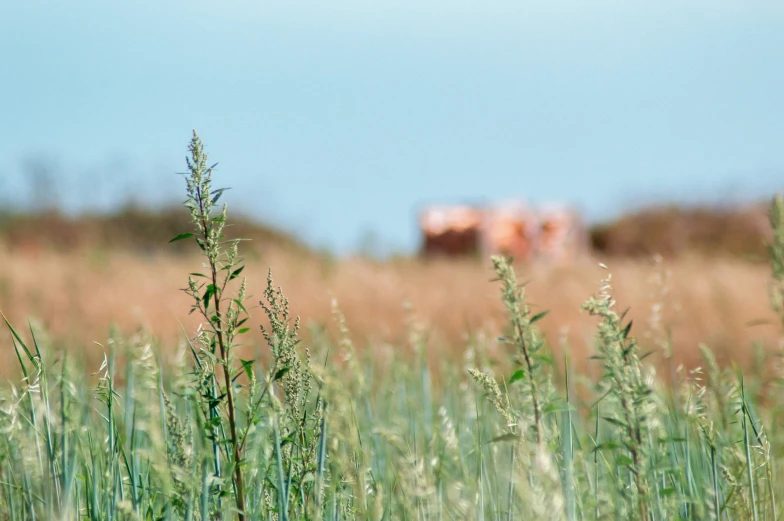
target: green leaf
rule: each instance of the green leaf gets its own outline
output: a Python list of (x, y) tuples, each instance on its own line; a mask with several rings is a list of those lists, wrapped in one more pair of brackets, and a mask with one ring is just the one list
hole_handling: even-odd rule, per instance
[(217, 357), (215, 355), (215, 354), (207, 350), (203, 349), (199, 350), (207, 357), (211, 359), (214, 363), (219, 363), (222, 361)]
[(253, 375), (253, 360), (244, 360), (240, 359), (240, 361), (249, 379), (252, 379)]
[(243, 271), (245, 266), (241, 266), (233, 272), (232, 273), (229, 278), (229, 280), (233, 280), (234, 279)]
[(204, 306), (206, 309), (208, 307), (210, 298), (215, 294), (216, 289), (214, 284), (209, 284), (202, 298)]
[(273, 381), (279, 380), (281, 378), (286, 374), (289, 372), (290, 368), (289, 366), (284, 366), (284, 367), (278, 370), (274, 376)]
[(598, 444), (592, 451), (611, 450), (615, 450), (619, 449), (623, 447), (623, 445), (613, 441), (609, 441), (602, 443)]
[(529, 324), (533, 324), (540, 320), (549, 314), (549, 311), (544, 311), (540, 313), (531, 318)]
[(626, 327), (623, 332), (623, 337), (625, 340), (628, 336), (630, 332), (633, 322), (631, 319), (630, 321)]
[(534, 359), (544, 363), (552, 365), (554, 362), (553, 358), (550, 355), (542, 353), (537, 353), (532, 356)]
[[(248, 313), (241, 300), (239, 299), (233, 299), (233, 302), (241, 309), (247, 314), (249, 314)], [(240, 325), (242, 323), (241, 321)]]
[(660, 437), (657, 439), (658, 443), (664, 445), (668, 445), (672, 443), (682, 443), (687, 441), (686, 437), (678, 436), (666, 436), (664, 437)]
[[(30, 351), (25, 343), (19, 334), (11, 324), (4, 314), (1, 314), (6, 324), (15, 340), (19, 343), (23, 349), (26, 355), (31, 362), (35, 365), (36, 369), (40, 367), (38, 362), (35, 357)], [(20, 361), (21, 364), (21, 358)]]
[(169, 243), (175, 242), (181, 240), (193, 237), (195, 233), (189, 232), (185, 233), (183, 233), (178, 235), (169, 241)]
[(623, 427), (625, 428), (628, 426), (625, 422), (612, 417), (605, 416), (603, 419), (617, 426)]
[(216, 204), (222, 195), (224, 191), (229, 189), (231, 188), (219, 188), (221, 189), (212, 190), (214, 191), (210, 194), (214, 196), (213, 201), (212, 200), (213, 205)]
[(237, 332), (237, 334), (242, 334), (246, 333), (251, 329), (246, 327), (246, 328), (239, 329)]
[(513, 373), (508, 382), (509, 386), (510, 385), (515, 382), (524, 378), (525, 376), (523, 369), (519, 369)]

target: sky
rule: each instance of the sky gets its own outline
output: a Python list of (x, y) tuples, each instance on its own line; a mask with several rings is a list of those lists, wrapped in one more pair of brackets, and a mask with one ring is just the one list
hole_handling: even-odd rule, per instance
[[(216, 168), (214, 185), (234, 188), (224, 196), (231, 208), (294, 232), (316, 247), (349, 254), (371, 238), (389, 251), (414, 251), (419, 241), (415, 214), (424, 204), (525, 199), (534, 204), (563, 203), (576, 205), (590, 222), (609, 219), (642, 205), (664, 203), (713, 204), (756, 200), (784, 187), (784, 3), (769, 1), (593, 1), (336, 0), (317, 2), (135, 0), (131, 2), (35, 0), (0, 4), (0, 204), (21, 207), (52, 196), (69, 212), (108, 210), (128, 199), (152, 205), (183, 199), (185, 158), (192, 129), (197, 129)], [(54, 173), (44, 184), (33, 182), (36, 165)]]

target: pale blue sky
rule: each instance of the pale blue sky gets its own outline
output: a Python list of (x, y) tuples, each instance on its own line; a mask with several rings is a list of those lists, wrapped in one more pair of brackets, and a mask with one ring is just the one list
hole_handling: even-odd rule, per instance
[(198, 129), (218, 167), (217, 184), (235, 187), (226, 197), (230, 204), (299, 232), (312, 243), (346, 253), (371, 229), (391, 248), (412, 249), (417, 245), (416, 206), (429, 201), (493, 200), (522, 196), (534, 202), (566, 201), (578, 204), (591, 220), (602, 219), (644, 202), (749, 200), (784, 187), (784, 6), (781, 2), (659, 1), (655, 2), (593, 1), (329, 0), (323, 2), (239, 0), (229, 2), (160, 0), (59, 2), (39, 0), (0, 2), (0, 188), (3, 201), (20, 204), (26, 200), (25, 159), (42, 155), (56, 167), (60, 196), (69, 208), (106, 207), (126, 195), (158, 201), (181, 198), (182, 180), (171, 173), (182, 170), (191, 127)]

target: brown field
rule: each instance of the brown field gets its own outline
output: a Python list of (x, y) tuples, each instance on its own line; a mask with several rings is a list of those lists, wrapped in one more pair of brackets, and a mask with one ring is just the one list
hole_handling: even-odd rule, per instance
[[(281, 250), (266, 253), (263, 259), (248, 259), (244, 274), (248, 276), (254, 325), (263, 314), (257, 305), (263, 290), (269, 265), (275, 280), (290, 300), (293, 313), (302, 316), (304, 337), (312, 334), (307, 325), (327, 325), (334, 331), (329, 303), (334, 295), (346, 317), (355, 344), (360, 348), (385, 349), (386, 345), (406, 346), (408, 332), (406, 302), (411, 304), (416, 323), (427, 332), (427, 351), (430, 356), (463, 356), (470, 331), (494, 338), (503, 332), (503, 312), (488, 263), (402, 260), (381, 263), (362, 259), (329, 261), (313, 256), (305, 256)], [(197, 325), (197, 316), (188, 314), (190, 301), (179, 289), (185, 285), (188, 272), (199, 271), (202, 260), (196, 256), (94, 252), (70, 253), (38, 251), (0, 252), (0, 310), (15, 324), (22, 327), (29, 316), (41, 321), (58, 346), (81, 349), (98, 358), (102, 352), (93, 342), (105, 343), (112, 323), (127, 335), (142, 327), (165, 346), (174, 346), (182, 337), (179, 322), (191, 333)], [(633, 334), (657, 354), (658, 363), (665, 363), (661, 343), (666, 326), (671, 329), (674, 356), (665, 362), (668, 367), (698, 364), (698, 343), (708, 344), (723, 362), (751, 363), (752, 343), (759, 340), (772, 349), (778, 345), (779, 330), (767, 301), (768, 266), (739, 260), (685, 257), (662, 261), (608, 260), (619, 310), (630, 307), (629, 315), (634, 321)], [(575, 365), (585, 367), (595, 324), (579, 306), (596, 291), (605, 272), (593, 258), (572, 265), (518, 267), (519, 280), (528, 282), (527, 295), (533, 311), (551, 310), (540, 324), (558, 357), (568, 342)], [(254, 327), (245, 342), (259, 345), (262, 338)], [(655, 325), (653, 306), (661, 303), (661, 327)], [(0, 370), (5, 371), (16, 360), (9, 351)], [(493, 342), (489, 353), (502, 354)]]

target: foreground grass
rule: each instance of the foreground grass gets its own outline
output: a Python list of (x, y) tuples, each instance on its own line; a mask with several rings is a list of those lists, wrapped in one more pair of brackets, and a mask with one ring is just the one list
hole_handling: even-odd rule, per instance
[[(467, 369), (480, 366), (488, 339), (473, 339), (462, 360), (444, 361), (445, 384), (434, 390), (430, 382), (431, 370), (425, 362), (413, 365), (390, 351), (384, 372), (377, 371), (378, 362), (357, 358), (347, 337), (336, 346), (324, 339), (312, 348), (314, 381), (306, 404), (294, 418), (283, 393), (270, 393), (261, 406), (256, 424), (238, 426), (247, 433), (244, 462), (248, 519), (526, 519), (608, 519), (774, 519), (784, 505), (775, 472), (784, 444), (780, 429), (781, 392), (714, 365), (707, 350), (705, 374), (682, 375), (677, 392), (652, 386), (645, 400), (644, 436), (636, 447), (646, 461), (632, 462), (620, 403), (603, 388), (572, 374), (562, 393), (548, 388), (541, 419), (543, 442), (529, 435), (534, 419), (523, 415), (528, 403), (523, 379), (499, 374), (484, 387), (467, 378)], [(0, 512), (4, 519), (209, 519), (234, 517), (231, 458), (224, 444), (215, 445), (208, 407), (198, 400), (199, 373), (191, 368), (189, 348), (180, 350), (181, 363), (163, 371), (150, 344), (143, 337), (110, 342), (106, 362), (94, 376), (74, 361), (43, 346), (27, 360), (18, 340), (27, 380), (4, 385), (0, 415)], [(640, 474), (648, 482), (643, 500), (634, 479)], [(236, 383), (259, 388), (261, 377)], [(237, 407), (247, 412), (252, 404), (244, 397)], [(297, 434), (302, 421), (310, 425), (308, 432)], [(265, 373), (256, 363), (250, 370), (254, 375)], [(225, 417), (213, 424), (223, 429)], [(316, 396), (324, 405), (317, 411)]]
[[(201, 273), (191, 273), (186, 292), (203, 325), (175, 349), (174, 363), (164, 364), (149, 338), (115, 336), (103, 347), (104, 363), (95, 371), (32, 327), (23, 332), (10, 325), (10, 352), (16, 352), (22, 375), (0, 388), (0, 515), (5, 519), (327, 519), (690, 519), (777, 519), (784, 503), (775, 473), (784, 450), (780, 421), (783, 404), (776, 357), (759, 350), (758, 363), (765, 376), (720, 367), (708, 346), (700, 347), (703, 369), (690, 371), (672, 367), (665, 386), (645, 360), (649, 348), (671, 352), (671, 338), (662, 326), (646, 342), (637, 341), (631, 321), (617, 310), (610, 274), (583, 307), (596, 326), (594, 379), (573, 370), (569, 358), (555, 359), (538, 326), (551, 318), (532, 310), (510, 264), (503, 258), (492, 259), (507, 322), (492, 337), (474, 333), (455, 351), (461, 355), (433, 362), (426, 352), (427, 332), (410, 320), (403, 345), (388, 348), (381, 361), (354, 347), (349, 326), (335, 301), (331, 307), (338, 340), (316, 329), (304, 346), (282, 290), (269, 277), (260, 303), (267, 320), (260, 334), (267, 346), (268, 357), (241, 358), (238, 338), (252, 334), (245, 322), (246, 284), (238, 278), (243, 269), (234, 242), (222, 243), (226, 212), (210, 212), (221, 192), (211, 190), (200, 141), (194, 135), (189, 162), (189, 206), (197, 231), (176, 238), (198, 238), (206, 260)], [(771, 245), (773, 311), (784, 317), (784, 204), (779, 199), (770, 216), (777, 237)], [(502, 349), (510, 363), (496, 366), (488, 354)], [(406, 351), (419, 354), (413, 364)]]

